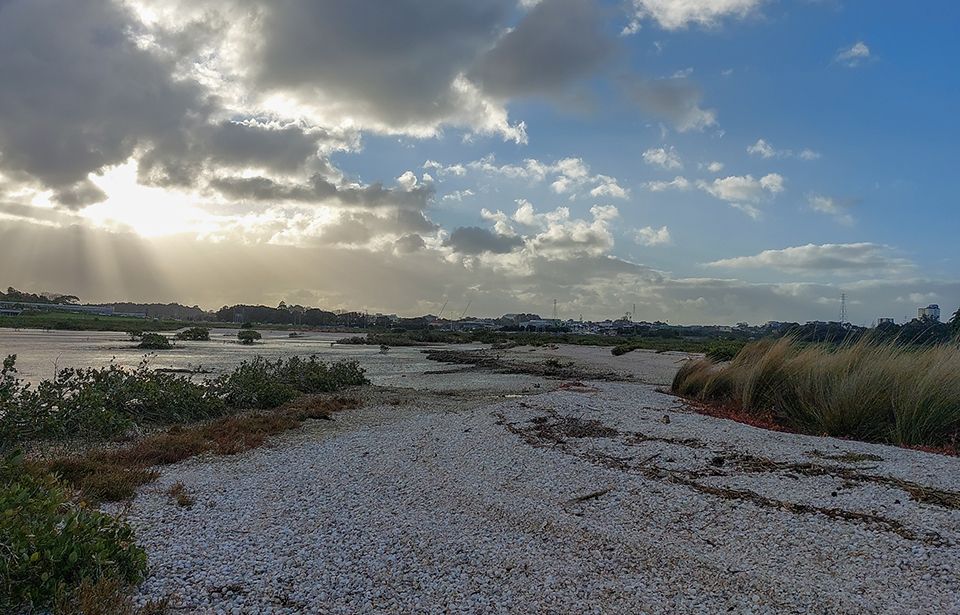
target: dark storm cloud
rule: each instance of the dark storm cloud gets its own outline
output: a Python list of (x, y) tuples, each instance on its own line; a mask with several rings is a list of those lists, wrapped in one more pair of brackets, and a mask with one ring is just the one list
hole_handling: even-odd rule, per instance
[(309, 131), (299, 126), (274, 127), (253, 122), (248, 123), (224, 121), (199, 126), (188, 134), (174, 134), (160, 140), (139, 159), (139, 174), (141, 181), (156, 185), (193, 185), (204, 172), (228, 167), (233, 168), (255, 167), (278, 173), (296, 173), (312, 161), (313, 168), (330, 171), (328, 163), (316, 155), (321, 143), (338, 144), (339, 140), (320, 130)]
[(408, 234), (397, 239), (394, 245), (397, 252), (407, 254), (419, 251), (425, 249), (426, 245), (423, 237), (417, 234)]
[(57, 199), (65, 206), (78, 207), (103, 199), (104, 195), (86, 181), (87, 174), (128, 159), (138, 146), (189, 129), (191, 114), (205, 115), (206, 103), (198, 85), (172, 80), (169, 66), (133, 43), (127, 34), (137, 28), (126, 11), (106, 0), (12, 0), (0, 4), (0, 165), (5, 170), (33, 180), (55, 190)]
[(337, 221), (323, 227), (323, 234), (319, 240), (320, 244), (363, 245), (380, 236), (405, 234), (402, 238), (405, 247), (414, 247), (417, 239), (423, 244), (423, 238), (417, 233), (434, 233), (439, 227), (425, 217), (421, 211), (416, 211), (399, 209), (394, 212), (386, 212), (386, 215), (380, 215), (369, 212), (349, 212), (342, 214)]
[(531, 10), (515, 28), (500, 39), (494, 48), (484, 55), (470, 72), (469, 77), (480, 85), (484, 91), (502, 97), (542, 93), (552, 93), (594, 72), (613, 52), (613, 43), (604, 31), (599, 6), (592, 0), (543, 0)]
[(486, 252), (498, 254), (508, 253), (522, 246), (524, 242), (521, 237), (499, 235), (486, 229), (478, 227), (457, 227), (443, 245), (451, 247), (457, 252), (464, 254), (473, 255), (481, 254)]
[(261, 43), (252, 54), (256, 84), (264, 89), (298, 93), (304, 97), (333, 97), (351, 106), (353, 110), (391, 124), (421, 123), (453, 113), (456, 102), (450, 85), (498, 35), (515, 4), (512, 0), (396, 0), (388, 2), (377, 0), (284, 0), (263, 4)]

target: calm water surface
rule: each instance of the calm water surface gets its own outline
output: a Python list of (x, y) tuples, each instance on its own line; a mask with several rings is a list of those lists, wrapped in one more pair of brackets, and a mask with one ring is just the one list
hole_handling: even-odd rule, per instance
[(357, 359), (367, 371), (367, 377), (375, 384), (389, 386), (416, 386), (416, 382), (424, 378), (423, 373), (451, 366), (426, 360), (420, 348), (391, 348), (387, 354), (381, 354), (377, 346), (335, 345), (331, 343), (353, 334), (305, 333), (302, 337), (292, 338), (284, 331), (260, 331), (264, 339), (251, 347), (236, 343), (237, 329), (212, 329), (210, 342), (177, 342), (173, 350), (147, 351), (137, 349), (126, 334), (117, 332), (85, 332), (0, 329), (0, 358), (16, 353), (19, 375), (23, 380), (35, 383), (52, 377), (56, 370), (68, 367), (104, 367), (112, 363), (126, 367), (135, 367), (145, 359), (152, 368), (202, 368), (216, 374), (233, 369), (240, 361), (252, 359), (258, 355), (271, 359), (283, 357), (317, 355), (326, 361)]

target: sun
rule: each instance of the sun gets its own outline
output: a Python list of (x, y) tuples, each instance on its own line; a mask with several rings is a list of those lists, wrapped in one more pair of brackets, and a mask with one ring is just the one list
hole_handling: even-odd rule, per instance
[(129, 230), (142, 237), (159, 237), (187, 233), (200, 235), (218, 229), (217, 218), (199, 206), (201, 199), (196, 194), (175, 189), (147, 186), (137, 183), (137, 164), (133, 159), (123, 164), (111, 168), (101, 175), (91, 175), (90, 179), (108, 196), (107, 200), (87, 207), (79, 214), (97, 227)]

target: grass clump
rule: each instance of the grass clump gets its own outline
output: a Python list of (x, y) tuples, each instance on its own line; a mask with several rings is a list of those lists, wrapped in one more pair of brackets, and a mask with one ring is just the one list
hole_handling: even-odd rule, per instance
[(919, 348), (867, 340), (836, 346), (799, 344), (794, 340), (785, 338), (774, 341), (761, 341), (746, 346), (730, 362), (721, 365), (710, 359), (686, 362), (676, 374), (671, 389), (677, 394), (705, 402), (731, 406), (752, 417), (771, 418), (775, 423), (801, 432), (912, 446), (947, 447), (957, 451), (960, 423), (960, 348), (950, 345)]
[(182, 481), (177, 481), (167, 489), (167, 494), (180, 508), (192, 508), (196, 501), (194, 496), (190, 495)]
[(49, 474), (31, 470), (19, 455), (8, 455), (0, 460), (0, 551), (0, 612), (13, 612), (44, 610), (56, 606), (56, 612), (70, 612), (69, 604), (77, 605), (82, 597), (78, 592), (81, 586), (91, 587), (99, 583), (101, 594), (107, 584), (115, 594), (141, 581), (146, 571), (146, 553), (135, 545), (133, 531), (126, 523), (71, 499), (58, 481)]

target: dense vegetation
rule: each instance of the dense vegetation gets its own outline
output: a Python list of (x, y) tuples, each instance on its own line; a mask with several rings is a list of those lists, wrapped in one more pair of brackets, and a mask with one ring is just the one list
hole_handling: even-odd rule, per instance
[[(126, 589), (142, 580), (146, 566), (145, 553), (136, 546), (132, 530), (122, 521), (91, 508), (87, 502), (122, 500), (133, 496), (136, 487), (157, 477), (153, 465), (173, 463), (201, 453), (233, 454), (259, 445), (269, 436), (295, 427), (307, 419), (328, 418), (331, 412), (356, 405), (355, 400), (298, 398), (303, 393), (321, 393), (367, 382), (357, 362), (325, 363), (315, 357), (270, 361), (258, 357), (217, 378), (196, 382), (186, 377), (149, 371), (145, 364), (132, 371), (113, 366), (100, 369), (66, 369), (34, 388), (17, 379), (15, 356), (9, 356), (0, 367), (0, 569), (0, 612), (42, 611), (87, 613), (94, 606), (101, 613), (145, 611), (133, 609)], [(157, 431), (126, 446), (92, 450), (79, 455), (25, 463), (15, 449), (29, 441), (85, 438), (113, 438), (151, 428), (173, 425), (163, 432)], [(190, 496), (180, 493), (176, 501), (181, 505), (192, 503)]]
[(803, 344), (789, 338), (766, 340), (748, 345), (728, 363), (720, 365), (709, 359), (687, 362), (676, 374), (672, 387), (675, 393), (805, 433), (842, 437), (912, 446), (944, 447), (957, 452), (960, 424), (960, 349), (956, 344), (921, 347), (902, 343), (865, 340), (837, 345)]
[(48, 304), (59, 305), (74, 304), (78, 302), (79, 298), (73, 295), (55, 294), (36, 294), (20, 291), (12, 287), (8, 287), (6, 292), (0, 291), (0, 301), (6, 302)]
[(7, 613), (25, 610), (40, 610), (71, 602), (78, 587), (109, 579), (119, 588), (136, 584), (144, 577), (147, 562), (145, 552), (135, 544), (132, 529), (124, 522), (71, 499), (55, 478), (49, 474), (28, 469), (19, 455), (9, 454), (0, 459), (0, 551), (0, 611)]
[(140, 332), (155, 331), (171, 331), (183, 327), (183, 322), (157, 320), (123, 316), (104, 316), (82, 313), (47, 311), (32, 311), (28, 310), (17, 316), (6, 316), (0, 317), (0, 327), (9, 328), (43, 329), (52, 330)]
[(5, 358), (0, 374), (0, 449), (8, 449), (25, 441), (85, 437), (114, 438), (143, 427), (192, 422), (216, 417), (249, 408), (272, 408), (292, 399), (300, 393), (330, 392), (342, 387), (365, 383), (364, 370), (354, 361), (329, 364), (312, 357), (304, 360), (298, 357), (272, 362), (258, 357), (217, 378), (197, 381), (185, 376), (151, 371), (144, 362), (137, 370), (126, 370), (114, 365), (98, 369), (62, 369), (53, 380), (45, 380), (34, 388), (16, 378), (15, 355)]

